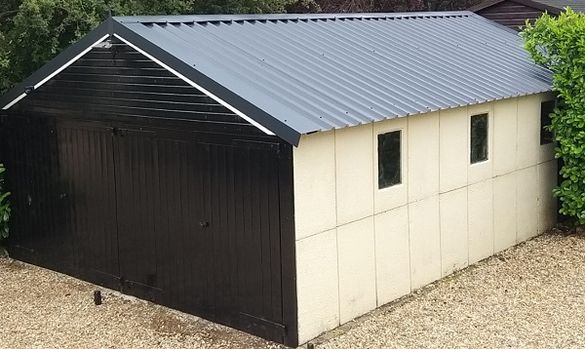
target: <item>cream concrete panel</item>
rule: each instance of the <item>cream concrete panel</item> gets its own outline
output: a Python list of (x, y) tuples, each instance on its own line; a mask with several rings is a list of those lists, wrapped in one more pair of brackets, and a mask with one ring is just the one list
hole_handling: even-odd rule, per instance
[(459, 108), (440, 111), (440, 192), (444, 192), (463, 187), (467, 185), (467, 169), (469, 158), (467, 151), (468, 137), (467, 107)]
[(491, 179), (468, 186), (468, 213), (469, 247), (469, 263), (472, 264), (490, 256), (494, 253), (493, 207), (493, 180)]
[(335, 131), (336, 145), (336, 181), (337, 203), (337, 224), (340, 225), (366, 217), (373, 215), (373, 159), (373, 142), (372, 144), (373, 133), (372, 124), (342, 129)]
[[(407, 204), (407, 188), (408, 168), (407, 164), (408, 144), (407, 139), (408, 135), (407, 124), (407, 118), (397, 118), (391, 120), (374, 123), (373, 145), (374, 163), (374, 170), (372, 180), (373, 180), (375, 213), (379, 213), (385, 211)], [(382, 189), (378, 189), (378, 166), (377, 135), (397, 130), (401, 130), (401, 173), (402, 177), (401, 184)]]
[(538, 200), (538, 229), (539, 233), (545, 232), (554, 226), (556, 222), (557, 208), (557, 200), (553, 195), (552, 191), (556, 186), (558, 173), (557, 170), (557, 161), (553, 160), (542, 164), (539, 164), (537, 169), (538, 173), (538, 182), (539, 191)]
[(336, 199), (335, 176), (335, 140), (334, 133), (332, 132), (317, 133), (310, 135), (302, 136), (298, 147), (293, 150), (294, 166), (295, 223), (296, 229), (296, 239), (298, 240), (313, 234), (332, 229), (336, 226)]
[(513, 246), (516, 242), (517, 237), (516, 226), (516, 173), (514, 172), (494, 178), (494, 233), (495, 237), (494, 246), (494, 252), (499, 252)]
[(437, 195), (439, 191), (439, 112), (408, 117), (408, 188), (409, 202), (417, 201), (426, 198)]
[(440, 197), (440, 219), (441, 241), (442, 276), (448, 275), (455, 271), (463, 268), (468, 265), (468, 233), (467, 210), (467, 187), (441, 194)]
[(470, 162), (470, 151), (471, 153), (470, 141), (468, 142), (467, 147), (468, 175), (468, 183), (470, 184), (479, 182), (493, 177), (494, 149), (493, 141), (494, 137), (494, 119), (493, 117), (494, 103), (484, 103), (468, 107), (468, 116), (467, 120), (468, 126), (468, 131), (470, 134), (471, 122), (471, 116), (486, 113), (488, 114), (488, 159), (485, 161), (472, 164)]
[(516, 169), (517, 128), (518, 98), (513, 98), (494, 103), (494, 115), (493, 120), (494, 126), (493, 163), (494, 176), (498, 176), (504, 174), (512, 172)]
[(522, 170), (517, 171), (516, 179), (517, 191), (517, 198), (516, 202), (517, 206), (517, 242), (525, 241), (526, 240), (537, 235), (538, 207), (537, 202), (539, 190), (538, 189), (538, 180), (537, 167), (533, 166)]
[(317, 336), (321, 333), (339, 326), (338, 274), (336, 229), (334, 229), (296, 242), (297, 274), (297, 286), (299, 342), (303, 343)]
[(408, 215), (408, 211), (407, 206), (404, 206), (379, 214), (375, 216), (376, 267), (377, 287), (377, 305), (379, 306), (394, 300), (410, 292), (410, 269), (409, 246)]
[(411, 273), (411, 288), (415, 290), (440, 278), (442, 270), (441, 265), (441, 247), (439, 221), (439, 200), (438, 196), (434, 196), (414, 203), (409, 204), (410, 255)]
[(340, 322), (344, 323), (375, 308), (376, 304), (374, 230), (374, 220), (372, 216), (368, 218), (350, 223), (337, 228), (338, 240), (339, 282), (340, 314)]
[(541, 163), (547, 162), (555, 159), (555, 153), (554, 149), (555, 147), (555, 143), (549, 143), (540, 146), (539, 157), (538, 162)]
[(518, 141), (517, 150), (517, 168), (522, 169), (527, 167), (537, 165), (540, 149), (540, 105), (541, 97), (538, 95), (519, 97), (518, 102), (518, 116), (517, 137)]

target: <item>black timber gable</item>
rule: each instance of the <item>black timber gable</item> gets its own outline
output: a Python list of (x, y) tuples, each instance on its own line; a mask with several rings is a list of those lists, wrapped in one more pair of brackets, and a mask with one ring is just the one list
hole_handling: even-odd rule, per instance
[(237, 130), (243, 134), (251, 134), (269, 139), (276, 138), (267, 136), (255, 127), (214, 100), (188, 84), (126, 44), (114, 40), (110, 48), (94, 48), (84, 56), (29, 95), (25, 102), (16, 103), (8, 113), (43, 114), (98, 119), (117, 118), (129, 118), (186, 120), (198, 123), (198, 129), (208, 129), (216, 132), (224, 128), (233, 132)]

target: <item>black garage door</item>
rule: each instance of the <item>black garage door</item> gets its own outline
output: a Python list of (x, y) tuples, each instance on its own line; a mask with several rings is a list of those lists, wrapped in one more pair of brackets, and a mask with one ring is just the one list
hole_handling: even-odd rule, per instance
[(74, 275), (111, 288), (236, 327), (282, 342), (287, 332), (285, 298), (291, 284), (283, 280), (283, 248), (287, 241), (282, 239), (283, 224), (290, 219), (281, 197), (290, 194), (288, 167), (291, 152), (279, 143), (190, 131), (187, 124), (164, 128), (144, 125), (44, 118), (12, 118), (4, 124), (4, 160), (9, 171), (9, 183), (13, 189), (14, 214), (11, 253), (16, 257)]

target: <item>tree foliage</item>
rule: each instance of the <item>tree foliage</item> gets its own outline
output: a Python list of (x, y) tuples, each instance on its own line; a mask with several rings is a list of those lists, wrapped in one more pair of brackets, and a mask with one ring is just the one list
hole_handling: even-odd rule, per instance
[(533, 24), (527, 22), (525, 29), (521, 34), (524, 39), (526, 48), (536, 62), (550, 69), (553, 73), (553, 89), (558, 95), (558, 103), (552, 118), (552, 128), (557, 142), (556, 156), (563, 159), (564, 164), (560, 172), (563, 180), (559, 187), (555, 189), (555, 194), (560, 198), (561, 204), (560, 212), (565, 215), (576, 218), (580, 224), (585, 224), (585, 13), (576, 13), (569, 9), (556, 18), (551, 16), (546, 13)]
[(116, 0), (4, 0), (0, 5), (0, 93), (4, 91), (36, 70), (61, 51), (84, 35), (108, 17), (110, 11), (115, 15), (186, 14), (201, 13), (248, 13), (283, 12), (291, 0)]
[(390, 12), (413, 11), (431, 11), (454, 10), (461, 10), (466, 9), (480, 2), (482, 0), (318, 0), (317, 3), (324, 12)]

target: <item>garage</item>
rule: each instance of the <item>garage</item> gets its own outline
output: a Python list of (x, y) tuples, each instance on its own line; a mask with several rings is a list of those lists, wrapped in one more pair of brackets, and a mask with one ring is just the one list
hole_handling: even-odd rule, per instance
[(3, 162), (11, 169), (8, 180), (13, 191), (14, 218), (10, 246), (12, 256), (142, 298), (254, 333), (279, 342), (294, 341), (294, 312), (286, 308), (293, 305), (294, 283), (294, 252), (292, 220), (292, 168), (291, 145), (265, 134), (212, 99), (184, 82), (124, 43), (113, 41), (105, 47), (95, 48), (37, 90), (2, 117)]
[(492, 255), (550, 229), (555, 224), (555, 203), (552, 193), (558, 175), (552, 140), (546, 141), (546, 121), (555, 97), (551, 92), (551, 72), (533, 63), (516, 33), (466, 11), (431, 13), (361, 14), (151, 16), (111, 17), (1, 98), (1, 149), (15, 206), (10, 248), (12, 256), (253, 333), (293, 347)]

